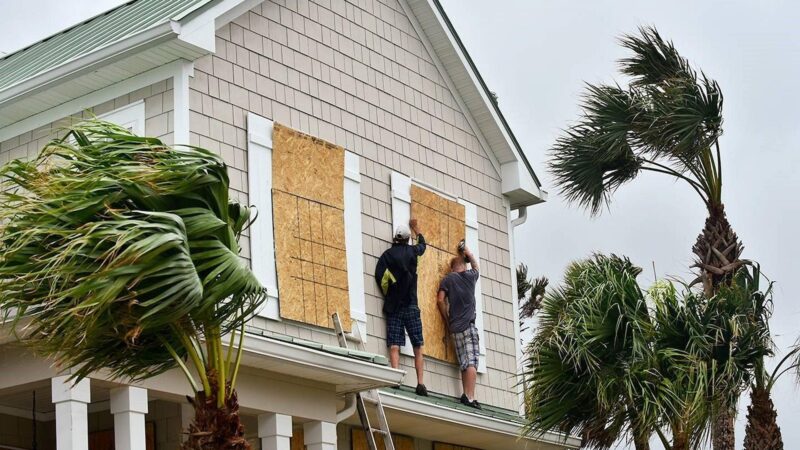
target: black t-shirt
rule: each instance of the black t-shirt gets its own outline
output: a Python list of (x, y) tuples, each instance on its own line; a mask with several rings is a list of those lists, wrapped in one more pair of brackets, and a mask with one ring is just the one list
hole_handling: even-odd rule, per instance
[(380, 257), (376, 266), (375, 278), (384, 296), (385, 301), (383, 311), (387, 314), (393, 314), (402, 308), (410, 305), (417, 306), (417, 267), (418, 257), (425, 253), (426, 245), (425, 240), (422, 234), (417, 234), (417, 245), (409, 245), (405, 243), (395, 243), (387, 250)]
[(452, 272), (446, 275), (441, 281), (439, 290), (445, 292), (449, 302), (449, 327), (451, 332), (456, 333), (466, 330), (476, 319), (476, 308), (475, 289), (479, 274), (478, 270), (472, 269), (461, 272)]

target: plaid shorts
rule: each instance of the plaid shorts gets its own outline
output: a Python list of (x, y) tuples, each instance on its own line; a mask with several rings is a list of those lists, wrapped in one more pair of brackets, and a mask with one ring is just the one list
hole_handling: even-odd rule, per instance
[(413, 347), (421, 347), (423, 344), (423, 333), (419, 307), (415, 305), (403, 307), (394, 314), (387, 315), (386, 319), (387, 327), (387, 346), (401, 346), (406, 343), (405, 334), (406, 331)]
[(471, 323), (469, 327), (461, 332), (457, 332), (452, 334), (455, 346), (455, 348), (461, 371), (465, 371), (470, 365), (478, 369), (480, 352), (479, 343), (479, 336), (478, 331), (474, 323)]

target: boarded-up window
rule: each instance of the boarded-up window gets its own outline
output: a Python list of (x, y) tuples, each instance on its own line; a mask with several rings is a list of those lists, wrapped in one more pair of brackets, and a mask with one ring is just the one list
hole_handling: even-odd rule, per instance
[(272, 177), (273, 213), (277, 276), (281, 317), (324, 327), (332, 327), (331, 314), (338, 312), (345, 330), (350, 331), (350, 313), (344, 228), (344, 149), (340, 147), (275, 123), (273, 134)]
[(294, 428), (290, 440), (290, 450), (305, 450), (304, 437), (304, 433), (303, 428)]
[[(368, 450), (365, 432), (361, 429), (357, 428), (352, 428), (351, 439), (351, 450)], [(414, 450), (415, 448), (413, 438), (403, 435), (399, 435), (392, 433), (392, 440), (394, 444), (395, 450)], [(382, 434), (374, 433), (376, 444), (379, 449), (385, 448)]]
[(445, 198), (427, 189), (412, 184), (411, 189), (411, 217), (417, 219), (428, 246), (418, 265), (418, 298), (422, 321), (425, 346), (425, 354), (434, 358), (450, 362), (457, 362), (452, 340), (448, 340), (449, 345), (445, 345), (446, 326), (438, 310), (436, 299), (441, 279), (450, 271), (449, 262), (457, 253), (457, 245), (465, 236), (465, 207), (457, 202)]
[(438, 442), (434, 442), (433, 446), (433, 450), (479, 450), (474, 448), (456, 445)]

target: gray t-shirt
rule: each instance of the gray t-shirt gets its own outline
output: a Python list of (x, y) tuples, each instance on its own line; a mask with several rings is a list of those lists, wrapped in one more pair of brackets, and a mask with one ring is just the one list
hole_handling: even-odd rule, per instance
[(463, 272), (452, 272), (446, 275), (442, 280), (440, 284), (439, 290), (445, 292), (449, 302), (449, 328), (452, 333), (462, 332), (468, 328), (470, 324), (475, 322), (476, 316), (476, 310), (475, 289), (479, 274), (477, 270), (471, 269)]

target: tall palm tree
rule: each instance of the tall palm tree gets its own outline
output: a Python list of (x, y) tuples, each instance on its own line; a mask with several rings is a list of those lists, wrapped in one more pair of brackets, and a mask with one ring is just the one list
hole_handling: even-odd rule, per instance
[[(641, 28), (639, 36), (625, 36), (620, 43), (633, 52), (631, 56), (620, 61), (621, 72), (630, 78), (630, 84), (624, 88), (618, 85), (588, 85), (583, 105), (584, 115), (558, 139), (553, 149), (550, 168), (567, 199), (588, 208), (592, 214), (599, 214), (615, 190), (644, 172), (663, 174), (685, 182), (703, 201), (708, 214), (704, 227), (692, 249), (698, 274), (697, 282), (702, 284), (706, 298), (714, 297), (721, 285), (729, 284), (734, 274), (745, 262), (741, 257), (743, 246), (727, 219), (722, 198), (723, 175), (719, 139), (722, 133), (722, 116), (723, 96), (717, 82), (698, 72), (680, 55), (671, 42), (665, 41), (654, 28)], [(736, 404), (720, 404), (716, 415), (713, 436), (715, 450), (732, 450), (734, 445), (733, 422)]]
[[(59, 367), (71, 369), (76, 381), (104, 368), (117, 377), (137, 381), (179, 367), (196, 393), (193, 402), (196, 415), (189, 429), (185, 449), (249, 449), (239, 417), (235, 385), (242, 354), (244, 323), (264, 299), (264, 289), (239, 256), (238, 237), (250, 221), (250, 209), (229, 200), (229, 182), (225, 164), (213, 153), (196, 147), (170, 147), (153, 138), (136, 136), (114, 124), (93, 120), (67, 128), (65, 137), (50, 142), (35, 161), (12, 161), (0, 169), (0, 310), (12, 317), (21, 339), (36, 351), (54, 359)], [(225, 351), (222, 339), (231, 336)]]

